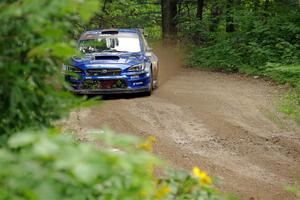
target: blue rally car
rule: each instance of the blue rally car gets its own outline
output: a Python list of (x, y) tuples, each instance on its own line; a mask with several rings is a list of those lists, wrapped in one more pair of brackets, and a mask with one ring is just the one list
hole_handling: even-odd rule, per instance
[(141, 29), (103, 29), (101, 30), (95, 30), (84, 32), (81, 36), (78, 42), (78, 49), (85, 55), (81, 58), (77, 57), (72, 57), (69, 65), (64, 65), (65, 78), (70, 84), (70, 90), (75, 93), (80, 94), (102, 94), (125, 93), (144, 93), (148, 95), (151, 95), (153, 89), (157, 87), (158, 81), (158, 59), (150, 47), (149, 47)]

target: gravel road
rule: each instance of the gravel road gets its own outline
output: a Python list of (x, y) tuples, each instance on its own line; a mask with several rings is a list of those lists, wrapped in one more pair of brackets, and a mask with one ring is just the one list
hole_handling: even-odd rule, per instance
[(282, 117), (276, 110), (276, 103), (283, 89), (275, 86), (271, 83), (251, 77), (247, 77), (235, 74), (226, 74), (181, 68), (180, 54), (171, 49), (163, 48), (155, 48), (160, 60), (160, 86), (151, 97), (127, 96), (110, 97), (100, 105), (71, 112), (70, 118), (63, 122), (66, 128), (83, 132), (88, 129), (94, 129), (107, 125), (117, 132), (128, 133), (144, 137), (151, 135), (156, 136), (155, 153), (175, 168), (191, 170), (193, 166), (199, 166), (213, 177), (219, 177), (215, 186), (226, 192), (232, 193), (245, 200), (282, 200), (286, 199), (292, 200), (297, 198), (283, 189), (288, 184), (294, 184), (296, 176), (300, 176), (300, 128), (292, 122)]

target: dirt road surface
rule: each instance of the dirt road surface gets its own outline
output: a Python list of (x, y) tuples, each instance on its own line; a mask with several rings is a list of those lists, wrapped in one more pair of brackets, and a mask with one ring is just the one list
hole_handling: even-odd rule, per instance
[(145, 137), (153, 134), (157, 139), (155, 146), (155, 153), (175, 168), (191, 170), (193, 166), (199, 166), (213, 177), (218, 177), (220, 181), (215, 186), (223, 191), (234, 194), (242, 199), (269, 200), (289, 200), (296, 199), (295, 196), (285, 191), (284, 186), (295, 183), (295, 178), (300, 175), (300, 129), (293, 122), (284, 119), (276, 111), (276, 102), (282, 90), (268, 82), (234, 74), (225, 74), (181, 68), (180, 55), (172, 50), (159, 47), (156, 51), (160, 59), (160, 86), (151, 97), (121, 96), (105, 100), (101, 105), (72, 112), (70, 118), (64, 122), (66, 128), (83, 132), (89, 129), (96, 129), (107, 125), (117, 132), (127, 133)]

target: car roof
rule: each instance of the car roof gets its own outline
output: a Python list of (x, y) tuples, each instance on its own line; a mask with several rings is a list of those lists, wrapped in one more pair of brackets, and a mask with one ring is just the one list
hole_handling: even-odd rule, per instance
[(142, 32), (142, 29), (135, 28), (125, 29), (121, 28), (121, 29), (110, 28), (112, 29), (103, 29), (91, 30), (84, 32), (87, 33), (100, 33), (104, 31), (114, 31), (126, 33), (138, 33)]
[(111, 28), (113, 29), (102, 29), (92, 30), (86, 31), (81, 35), (80, 40), (83, 40), (89, 38), (93, 38), (98, 36), (104, 33), (106, 34), (110, 34), (127, 33), (134, 33), (138, 34), (143, 33), (143, 29), (132, 28), (128, 29), (117, 29)]

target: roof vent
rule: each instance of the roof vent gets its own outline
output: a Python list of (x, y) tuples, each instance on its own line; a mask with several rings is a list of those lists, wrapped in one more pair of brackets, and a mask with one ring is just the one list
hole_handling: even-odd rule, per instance
[(120, 33), (116, 30), (104, 30), (100, 33), (103, 34), (107, 34), (112, 35)]
[(118, 56), (95, 56), (95, 60), (118, 60), (121, 58)]

